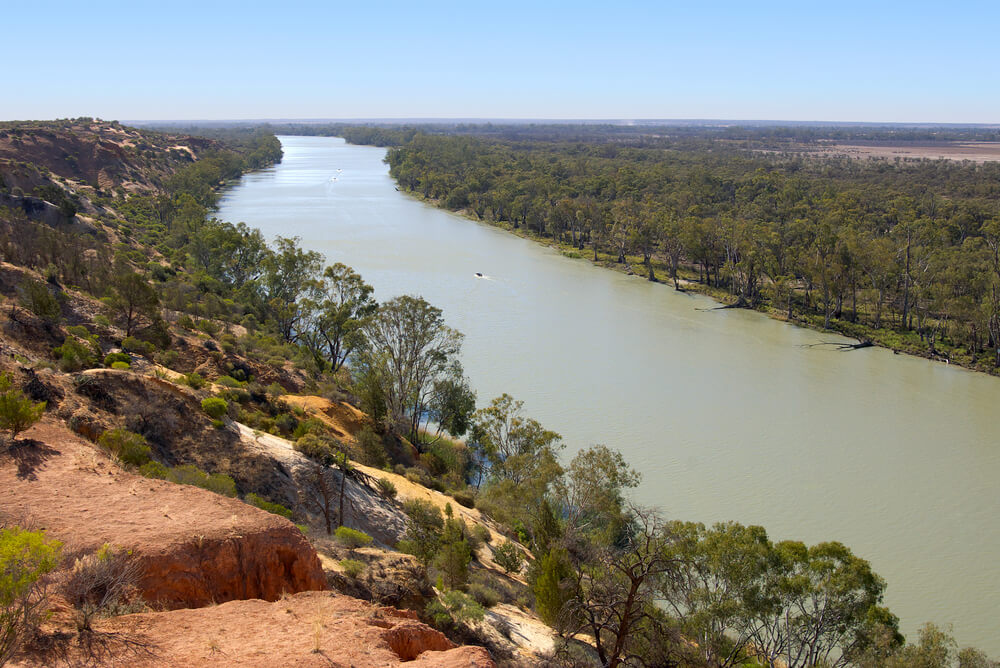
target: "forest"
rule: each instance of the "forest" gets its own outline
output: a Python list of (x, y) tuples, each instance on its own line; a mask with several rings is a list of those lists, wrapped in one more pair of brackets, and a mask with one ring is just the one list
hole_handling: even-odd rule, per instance
[[(937, 160), (864, 160), (756, 150), (765, 137), (780, 134), (768, 128), (744, 130), (748, 143), (716, 139), (710, 133), (654, 137), (636, 131), (620, 142), (594, 129), (586, 140), (508, 139), (451, 130), (373, 127), (341, 128), (348, 141), (391, 146), (386, 160), (401, 189), (482, 221), (560, 246), (567, 255), (583, 257), (658, 281), (670, 281), (677, 290), (700, 289), (735, 306), (759, 309), (783, 318), (908, 352), (994, 373), (1000, 363), (1000, 163)], [(867, 130), (865, 136), (885, 138), (899, 134)], [(523, 128), (516, 126), (509, 132), (523, 137)]]

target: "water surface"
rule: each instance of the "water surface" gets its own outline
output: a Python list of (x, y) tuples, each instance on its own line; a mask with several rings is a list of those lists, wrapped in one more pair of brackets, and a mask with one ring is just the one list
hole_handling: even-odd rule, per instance
[(420, 203), (397, 191), (383, 163), (384, 149), (348, 145), (336, 138), (281, 137), (286, 157), (280, 165), (245, 177), (222, 198), (220, 218), (260, 228), (266, 236), (300, 236), (303, 246), (355, 267), (373, 287), (380, 301), (402, 293), (418, 294), (442, 309), (449, 324), (466, 334), (463, 362), (483, 405), (504, 391), (524, 400), (527, 413), (564, 436), (568, 453), (598, 442), (618, 448), (644, 476), (637, 500), (661, 507), (670, 517), (710, 522), (725, 520), (764, 525), (773, 539), (838, 540), (849, 546), (889, 582), (886, 600), (912, 638), (921, 622), (953, 623), (957, 640), (1000, 655), (1000, 486), (1000, 379), (878, 349), (843, 352), (812, 344), (842, 340), (834, 335), (805, 330), (742, 310), (710, 311), (712, 301), (570, 259), (537, 244)]

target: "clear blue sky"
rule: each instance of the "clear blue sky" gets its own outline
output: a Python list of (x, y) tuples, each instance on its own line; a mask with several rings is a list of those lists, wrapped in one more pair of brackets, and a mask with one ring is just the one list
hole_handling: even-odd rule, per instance
[(1000, 2), (840, 1), (683, 2), (395, 2), (327, 0), (320, 2), (222, 2), (210, 1), (57, 2), (6, 0), (0, 13), (4, 27), (0, 50), (4, 61), (0, 119), (98, 116), (107, 119), (367, 118), (697, 118), (1000, 123)]

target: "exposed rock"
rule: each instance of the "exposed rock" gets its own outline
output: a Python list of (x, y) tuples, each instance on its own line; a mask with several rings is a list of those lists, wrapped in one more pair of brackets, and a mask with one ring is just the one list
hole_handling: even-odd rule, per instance
[(326, 588), (325, 578), (315, 551), (291, 522), (238, 501), (190, 486), (148, 479), (121, 470), (92, 446), (62, 426), (44, 422), (24, 433), (18, 446), (0, 457), (0, 512), (15, 518), (26, 518), (75, 550), (92, 550), (106, 543), (132, 550), (145, 564), (145, 575), (139, 585), (145, 599), (165, 607), (198, 606), (245, 598), (278, 599), (282, 594)]
[(263, 666), (395, 666), (404, 661), (417, 668), (496, 668), (487, 651), (478, 647), (456, 647), (443, 634), (417, 621), (413, 613), (378, 607), (332, 592), (306, 592), (271, 603), (257, 600), (235, 601), (212, 607), (130, 615), (97, 621), (91, 638), (54, 641), (50, 646), (20, 659), (15, 665), (28, 666), (59, 664), (112, 664), (122, 666)]

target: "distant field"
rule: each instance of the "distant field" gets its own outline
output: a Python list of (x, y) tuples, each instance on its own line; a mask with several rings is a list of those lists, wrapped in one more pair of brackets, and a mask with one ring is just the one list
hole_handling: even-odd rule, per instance
[(980, 163), (1000, 160), (1000, 142), (945, 142), (931, 143), (860, 143), (846, 144), (832, 143), (818, 147), (814, 145), (797, 145), (800, 152), (823, 156), (847, 156), (860, 159), (874, 159), (879, 158), (890, 159), (942, 159), (960, 161), (967, 160)]

